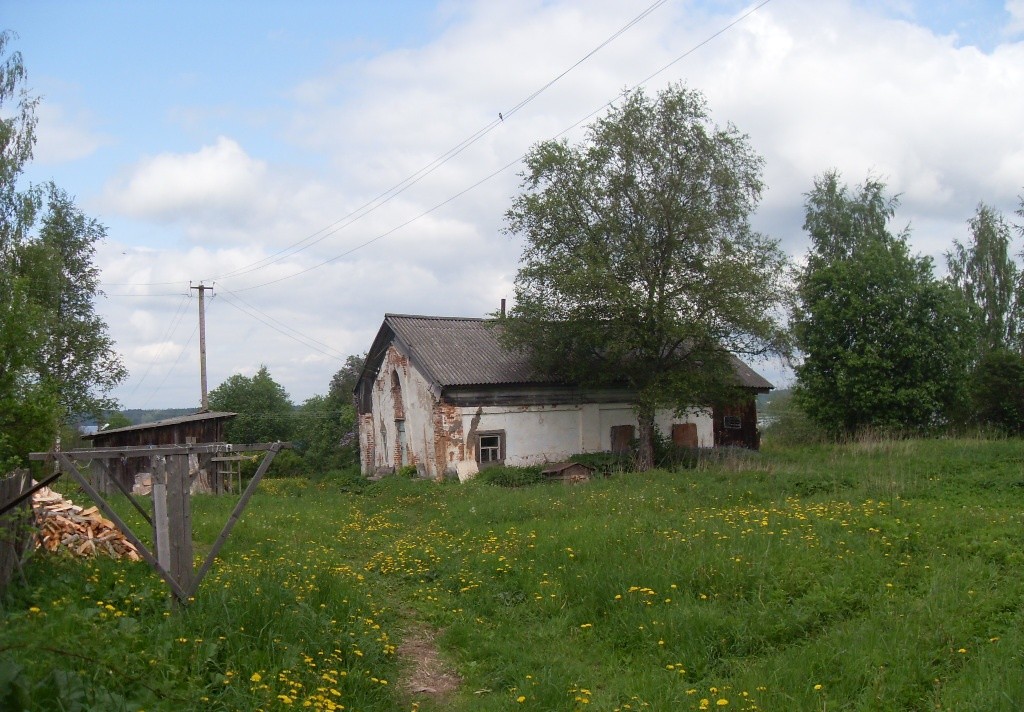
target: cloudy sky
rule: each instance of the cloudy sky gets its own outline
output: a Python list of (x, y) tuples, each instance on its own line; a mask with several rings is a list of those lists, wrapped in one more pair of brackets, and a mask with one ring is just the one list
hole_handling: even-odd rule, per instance
[[(878, 176), (903, 197), (897, 228), (910, 223), (914, 249), (941, 260), (954, 239), (967, 239), (966, 223), (981, 200), (1013, 217), (1024, 182), (1024, 0), (997, 2), (885, 0), (773, 0), (753, 3), (674, 0), (468, 0), (365, 2), (327, 0), (194, 2), (4, 0), (2, 26), (17, 32), (32, 91), (41, 98), (36, 156), (26, 178), (56, 181), (109, 230), (97, 256), (106, 295), (98, 304), (131, 376), (114, 394), (126, 408), (195, 407), (200, 400), (196, 284), (206, 284), (209, 387), (236, 373), (251, 375), (264, 363), (296, 403), (325, 390), (347, 355), (367, 351), (385, 313), (483, 316), (510, 295), (522, 245), (503, 233), (503, 216), (518, 188), (519, 159), (534, 142), (556, 137), (579, 140), (582, 126), (628, 88), (642, 85), (652, 94), (674, 81), (704, 92), (716, 122), (736, 124), (766, 161), (767, 191), (753, 222), (797, 258), (808, 248), (801, 228), (803, 195), (822, 171), (837, 168), (850, 184)], [(758, 368), (782, 386), (791, 376), (771, 361)]]

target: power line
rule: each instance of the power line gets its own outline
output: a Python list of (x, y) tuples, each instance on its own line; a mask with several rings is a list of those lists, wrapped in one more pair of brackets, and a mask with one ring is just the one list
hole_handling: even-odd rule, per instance
[(153, 367), (160, 358), (164, 350), (164, 346), (171, 338), (174, 332), (180, 324), (185, 312), (185, 309), (189, 300), (187, 295), (181, 295), (182, 298), (178, 305), (177, 310), (171, 319), (166, 330), (160, 340), (161, 345), (156, 354), (147, 366), (142, 376), (128, 395), (129, 397), (134, 395), (141, 385), (146, 379)]
[[(227, 304), (283, 335), (309, 348), (333, 359), (343, 360), (348, 357), (329, 345), (319, 341), (281, 322), (270, 315), (263, 312), (241, 298), (234, 292), (222, 288), (222, 294)], [(231, 295), (238, 303), (224, 296), (225, 292)], [(330, 353), (312, 344), (316, 344), (335, 353)], [(274, 325), (271, 321), (281, 325), (283, 329)]]
[[(521, 110), (556, 83), (608, 45), (665, 4), (669, 0), (657, 0), (565, 70), (511, 107), (498, 113), (499, 118), (493, 120), (413, 173), (333, 223), (282, 249), (265, 258), (220, 275), (204, 278), (203, 281), (218, 281), (255, 272), (301, 252), (324, 240), (370, 214), (410, 188), (470, 147), (496, 128), (506, 119)], [(153, 286), (169, 284), (174, 282), (158, 282), (154, 283), (110, 283), (111, 286)]]
[(155, 394), (155, 393), (162, 390), (167, 380), (178, 364), (182, 356), (187, 350), (199, 328), (197, 323), (188, 339), (176, 358), (174, 362), (165, 374), (159, 385), (151, 391), (149, 395), (140, 408), (144, 409)]
[[(235, 292), (250, 291), (292, 279), (334, 262), (384, 238), (443, 207), (511, 168), (525, 158), (525, 154), (518, 157), (464, 189), (400, 224), (339, 254), (292, 274), (247, 287), (235, 288)], [(551, 140), (559, 138), (612, 105), (616, 100), (647, 83), (683, 59), (715, 39), (772, 1), (764, 0), (697, 44), (688, 49), (668, 63), (642, 80), (629, 87), (553, 136)]]
[[(413, 186), (484, 137), (507, 118), (515, 114), (572, 71), (667, 2), (669, 0), (657, 0), (560, 74), (510, 108), (498, 113), (499, 119), (492, 121), (417, 171), (339, 220), (308, 237), (256, 263), (216, 277), (221, 280), (233, 276), (240, 276), (263, 268), (284, 258), (283, 253), (305, 243), (309, 242), (285, 255), (291, 256), (309, 248), (373, 212)], [(310, 239), (321, 233), (326, 233), (316, 239)]]
[[(330, 358), (344, 358), (346, 357), (334, 355), (341, 353), (328, 345), (318, 341), (282, 323), (245, 301), (239, 296), (238, 292), (250, 291), (295, 278), (343, 258), (396, 232), (401, 229), (447, 205), (492, 179), (523, 160), (524, 155), (518, 157), (469, 186), (404, 222), (331, 258), (322, 261), (314, 265), (287, 276), (268, 281), (248, 287), (232, 290), (225, 290), (235, 298), (238, 303), (227, 300), (228, 304), (285, 336)], [(644, 85), (689, 55), (708, 44), (716, 38), (723, 34), (772, 1), (764, 0), (761, 3), (748, 10), (731, 22), (679, 55), (656, 71), (614, 97), (558, 133), (551, 138), (558, 138), (574, 129), (608, 107), (613, 105), (615, 101), (623, 95)], [(509, 115), (519, 110), (541, 92), (588, 58), (602, 47), (662, 4), (668, 0), (660, 0), (642, 13), (630, 23), (574, 65), (522, 102), (509, 110)], [(395, 187), (399, 186), (415, 177), (414, 181), (391, 196), (391, 198), (432, 172), (432, 168), (418, 177), (416, 173)], [(240, 275), (257, 270), (244, 268), (228, 274)], [(273, 320), (293, 333), (288, 333), (271, 323)], [(474, 141), (483, 134), (479, 132), (466, 141)], [(320, 348), (313, 346), (311, 342), (336, 353), (329, 353)], [(440, 162), (435, 167), (439, 166), (448, 159), (435, 159)], [(331, 232), (315, 241), (318, 242), (327, 237)], [(386, 202), (386, 200), (370, 209), (375, 209)], [(279, 255), (291, 248), (286, 248), (275, 255)], [(304, 249), (316, 243), (311, 241)], [(337, 222), (325, 229), (333, 227), (338, 224)], [(491, 129), (485, 127), (484, 134)], [(369, 210), (363, 213), (360, 217), (370, 212)], [(314, 236), (324, 231), (314, 232)], [(289, 254), (294, 254), (302, 250), (297, 250)], [(333, 231), (341, 230), (344, 225)], [(389, 191), (385, 191), (382, 195), (387, 195)], [(164, 386), (162, 382), (158, 390)], [(293, 246), (300, 244), (305, 241), (301, 241)], [(177, 358), (180, 360), (181, 352)], [(371, 205), (372, 201), (365, 205)], [(272, 261), (263, 266), (271, 264)], [(456, 153), (448, 158), (458, 154)]]

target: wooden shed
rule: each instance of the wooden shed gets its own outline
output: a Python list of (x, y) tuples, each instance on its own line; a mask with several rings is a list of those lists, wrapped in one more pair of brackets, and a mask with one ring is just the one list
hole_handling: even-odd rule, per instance
[[(224, 432), (227, 421), (235, 417), (236, 413), (207, 411), (164, 420), (101, 431), (83, 437), (87, 440), (91, 440), (94, 447), (113, 447), (200, 444), (225, 442)], [(92, 469), (97, 486), (103, 491), (108, 491), (114, 486), (107, 480), (114, 477), (128, 492), (133, 489), (138, 474), (152, 472), (150, 458), (128, 458), (119, 460), (93, 460)], [(189, 472), (196, 473), (193, 483), (193, 491), (215, 492), (221, 490), (212, 454), (190, 456)]]
[(595, 469), (582, 463), (570, 462), (561, 462), (548, 465), (542, 470), (542, 474), (549, 480), (561, 481), (567, 484), (574, 484), (589, 481)]

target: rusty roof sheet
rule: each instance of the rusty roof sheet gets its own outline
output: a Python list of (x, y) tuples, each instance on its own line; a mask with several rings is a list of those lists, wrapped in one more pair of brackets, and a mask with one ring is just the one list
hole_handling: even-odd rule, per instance
[[(384, 324), (409, 351), (411, 356), (425, 372), (426, 376), (442, 387), (457, 386), (527, 384), (557, 384), (558, 380), (537, 373), (530, 365), (526, 355), (506, 349), (500, 342), (500, 322), (494, 319), (386, 314)], [(774, 386), (735, 356), (731, 356), (736, 373), (744, 387), (760, 390), (772, 390)]]

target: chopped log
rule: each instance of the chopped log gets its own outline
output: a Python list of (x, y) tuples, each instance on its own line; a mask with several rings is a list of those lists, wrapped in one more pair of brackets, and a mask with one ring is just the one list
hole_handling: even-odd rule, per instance
[(95, 506), (85, 509), (66, 499), (58, 493), (45, 487), (33, 494), (33, 507), (39, 529), (36, 545), (48, 551), (64, 550), (76, 556), (89, 557), (102, 553), (115, 558), (126, 558), (132, 561), (143, 560), (135, 547), (116, 527), (113, 522), (105, 518)]

